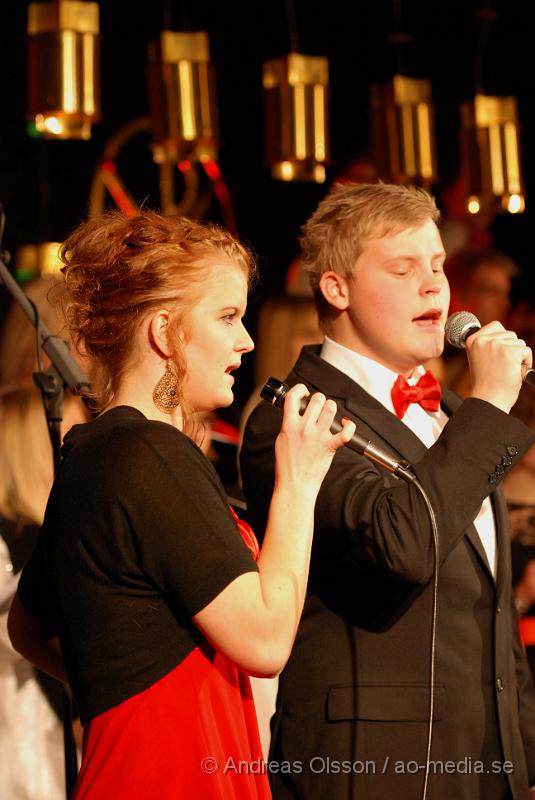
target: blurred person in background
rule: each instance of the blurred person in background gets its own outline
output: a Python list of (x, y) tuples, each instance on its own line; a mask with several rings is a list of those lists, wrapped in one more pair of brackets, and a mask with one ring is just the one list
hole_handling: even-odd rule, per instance
[[(504, 481), (504, 491), (507, 502), (510, 524), (512, 559), (512, 575), (515, 603), (520, 619), (520, 631), (532, 673), (535, 677), (535, 446), (532, 446), (519, 462), (515, 471), (510, 473)], [(535, 390), (530, 385), (523, 385), (518, 400), (510, 413), (535, 431)]]
[[(456, 252), (453, 256), (446, 258), (445, 269), (451, 289), (450, 314), (461, 310), (473, 313), (479, 321), (482, 327), (493, 321), (511, 325), (508, 318), (511, 307), (510, 297), (512, 281), (519, 273), (519, 269), (513, 260), (503, 252), (488, 248), (471, 248)], [(441, 360), (441, 370), (432, 365), (433, 371), (439, 372), (444, 383), (463, 398), (469, 395), (471, 388), (470, 373), (465, 351), (447, 345)], [(519, 330), (514, 324), (512, 329)]]
[(320, 343), (323, 337), (319, 324), (313, 296), (281, 295), (265, 300), (259, 314), (254, 360), (255, 388), (242, 411), (240, 427), (242, 431), (249, 415), (260, 400), (260, 390), (269, 377), (281, 378), (285, 376), (305, 345)]
[[(53, 480), (53, 455), (41, 395), (32, 379), (32, 372), (37, 371), (35, 330), (18, 305), (14, 303), (5, 321), (0, 340), (0, 740), (0, 794), (8, 800), (63, 800), (65, 793), (63, 734), (61, 719), (61, 687), (55, 680), (35, 669), (11, 647), (6, 631), (7, 611), (16, 590), (20, 571), (33, 550)], [(64, 323), (46, 296), (55, 282), (51, 279), (39, 278), (29, 284), (26, 293), (35, 305), (42, 321), (53, 334), (61, 335)], [(88, 419), (79, 398), (67, 394), (64, 404), (63, 434), (73, 424)]]

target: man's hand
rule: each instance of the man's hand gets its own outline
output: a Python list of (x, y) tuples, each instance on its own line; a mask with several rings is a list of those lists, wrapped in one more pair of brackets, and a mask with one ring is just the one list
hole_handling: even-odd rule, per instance
[(508, 413), (516, 401), (521, 387), (523, 374), (532, 367), (532, 352), (523, 339), (518, 338), (515, 332), (506, 330), (501, 323), (495, 321), (488, 324), (472, 335), (468, 337), (466, 346), (472, 381), (471, 396), (485, 400)]

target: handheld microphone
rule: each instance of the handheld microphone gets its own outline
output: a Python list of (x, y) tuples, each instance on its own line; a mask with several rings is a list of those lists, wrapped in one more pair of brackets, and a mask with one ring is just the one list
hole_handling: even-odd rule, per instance
[[(365, 438), (355, 433), (350, 441), (345, 444), (350, 448), (408, 482), (413, 483), (417, 481), (416, 476), (411, 472), (409, 463), (405, 461), (398, 461)], [(266, 381), (261, 391), (261, 397), (272, 405), (283, 408), (285, 398), (290, 386), (272, 377)], [(341, 416), (338, 412), (330, 428), (331, 433), (337, 433), (342, 429)], [(304, 413), (308, 405), (310, 397), (301, 399), (300, 414)]]
[[(445, 337), (450, 345), (460, 348), (465, 348), (468, 337), (477, 331), (481, 329), (481, 324), (477, 318), (473, 313), (466, 311), (459, 311), (449, 316), (445, 325)], [(535, 386), (535, 370), (529, 368), (523, 376), (523, 381), (531, 386)]]
[(466, 311), (460, 311), (450, 315), (447, 320), (445, 326), (445, 337), (448, 343), (458, 348), (466, 348), (466, 341), (470, 335), (481, 329), (481, 324), (477, 318), (473, 313)]

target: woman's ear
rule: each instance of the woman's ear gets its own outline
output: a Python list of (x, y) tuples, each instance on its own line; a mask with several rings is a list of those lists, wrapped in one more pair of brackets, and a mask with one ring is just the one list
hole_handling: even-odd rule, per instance
[(326, 271), (321, 276), (319, 284), (319, 288), (327, 303), (334, 308), (340, 311), (346, 310), (349, 304), (348, 287), (346, 279), (332, 271)]
[(159, 309), (151, 317), (148, 330), (151, 345), (161, 357), (166, 358), (170, 357), (171, 348), (169, 338), (171, 333), (170, 318), (170, 314), (168, 310), (164, 309)]

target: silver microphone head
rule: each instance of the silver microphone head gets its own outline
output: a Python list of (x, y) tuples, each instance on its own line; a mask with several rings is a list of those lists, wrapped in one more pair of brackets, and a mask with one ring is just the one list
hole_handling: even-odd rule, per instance
[(462, 348), (466, 348), (466, 338), (481, 328), (481, 324), (477, 318), (473, 313), (466, 311), (459, 311), (449, 316), (445, 325), (445, 337), (448, 343), (455, 347)]
[(261, 397), (269, 403), (273, 405), (276, 405), (283, 409), (284, 406), (284, 399), (286, 394), (289, 390), (289, 386), (276, 378), (270, 377), (265, 383), (261, 390)]

